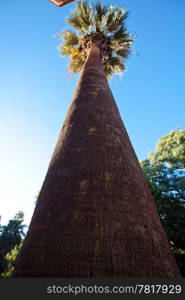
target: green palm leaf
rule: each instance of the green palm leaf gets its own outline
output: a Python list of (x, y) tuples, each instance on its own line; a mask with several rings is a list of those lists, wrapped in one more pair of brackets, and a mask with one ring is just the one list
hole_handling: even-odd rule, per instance
[(61, 37), (64, 41), (60, 46), (60, 52), (62, 56), (68, 55), (70, 58), (69, 70), (73, 74), (80, 71), (86, 59), (86, 48), (90, 44), (94, 44), (101, 48), (102, 60), (106, 76), (109, 78), (114, 74), (121, 74), (125, 69), (125, 64), (126, 60), (131, 53), (131, 49), (133, 41), (133, 36), (127, 32), (125, 24), (128, 14), (125, 8), (119, 8), (116, 6), (110, 6), (104, 5), (100, 2), (90, 4), (84, 0), (82, 0), (77, 2), (76, 10), (72, 12), (69, 18), (67, 18), (67, 23), (71, 25), (76, 31), (67, 30), (62, 33)]
[(85, 29), (84, 29), (78, 14), (76, 12), (72, 12), (71, 15), (71, 17), (67, 18), (67, 23), (71, 25), (73, 27), (79, 31), (83, 33), (85, 33)]
[(74, 32), (67, 30), (68, 31), (64, 31), (62, 34), (63, 39), (66, 41), (65, 44), (70, 46), (74, 46), (78, 44), (79, 43), (79, 39), (78, 35)]

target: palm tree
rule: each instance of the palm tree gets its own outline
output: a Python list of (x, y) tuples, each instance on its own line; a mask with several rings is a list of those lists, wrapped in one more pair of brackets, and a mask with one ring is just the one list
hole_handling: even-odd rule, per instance
[(131, 48), (133, 41), (133, 36), (127, 32), (125, 22), (128, 14), (125, 8), (120, 9), (115, 6), (108, 7), (98, 2), (92, 8), (86, 1), (81, 1), (77, 3), (77, 10), (71, 14), (71, 15), (66, 21), (76, 29), (76, 31), (65, 30), (60, 36), (66, 41), (60, 47), (62, 56), (69, 55), (70, 57), (69, 71), (73, 74), (81, 71), (82, 67), (87, 59), (88, 54), (90, 50), (94, 46), (98, 47), (100, 51), (101, 62), (102, 62), (106, 77), (109, 78), (116, 73), (121, 74), (125, 69), (125, 61), (131, 53)]
[(74, 27), (76, 31), (67, 31), (61, 34), (64, 42), (61, 46), (61, 55), (70, 55), (70, 63), (69, 68), (72, 73), (81, 72), (75, 93), (64, 123), (55, 149), (38, 199), (29, 230), (15, 269), (14, 277), (176, 277), (180, 276), (175, 260), (170, 251), (167, 239), (143, 174), (120, 115), (106, 78), (116, 73), (121, 73), (125, 68), (125, 62), (131, 51), (133, 37), (127, 32), (125, 22), (128, 14), (125, 9), (112, 6), (108, 7), (100, 3), (91, 5), (83, 1), (79, 1), (76, 9), (66, 21)]

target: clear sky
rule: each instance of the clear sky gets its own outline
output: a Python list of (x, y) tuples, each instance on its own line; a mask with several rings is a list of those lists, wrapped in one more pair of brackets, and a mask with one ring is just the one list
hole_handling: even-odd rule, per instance
[[(47, 0), (0, 0), (0, 139), (1, 143), (0, 152), (0, 213), (3, 225), (15, 215), (18, 210), (23, 210), (25, 214), (25, 223), (28, 225), (34, 209), (35, 196), (40, 189), (46, 173), (49, 161), (73, 94), (78, 76), (70, 80), (67, 71), (67, 59), (60, 58), (57, 48), (59, 41), (55, 34), (61, 30), (69, 28), (65, 21), (71, 9), (75, 6), (74, 2), (62, 8), (56, 7)], [(185, 6), (185, 0), (106, 0), (106, 3), (125, 5), (130, 12), (127, 24), (129, 31), (137, 34), (134, 50), (138, 54), (128, 60), (128, 69), (122, 78), (115, 77), (111, 80), (110, 84), (121, 114), (136, 152), (139, 159), (144, 159), (153, 150), (158, 139), (172, 130), (178, 128), (185, 129)]]

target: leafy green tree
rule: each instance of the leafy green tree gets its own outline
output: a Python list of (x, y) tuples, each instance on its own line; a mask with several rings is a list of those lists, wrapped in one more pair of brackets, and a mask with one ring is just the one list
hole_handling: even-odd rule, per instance
[(19, 245), (23, 237), (25, 236), (24, 229), (27, 226), (22, 224), (24, 220), (24, 215), (22, 211), (19, 211), (15, 216), (13, 219), (9, 220), (9, 221), (7, 225), (1, 225), (0, 228), (0, 274), (4, 271), (7, 266), (6, 253), (11, 252), (13, 248), (17, 245)]
[(158, 162), (154, 164), (148, 159), (141, 162), (141, 165), (144, 172), (147, 180), (159, 213), (162, 222), (168, 237), (172, 244), (174, 248), (185, 248), (185, 175), (184, 171), (180, 171), (173, 167), (169, 167), (164, 163)]
[(0, 241), (0, 250), (3, 255), (12, 250), (16, 245), (20, 243), (21, 239), (25, 236), (24, 229), (27, 226), (22, 224), (24, 220), (24, 215), (22, 211), (19, 211), (15, 216), (13, 219), (9, 220), (8, 224), (3, 226), (1, 226)]
[(160, 139), (156, 146), (156, 151), (150, 155), (149, 159), (144, 160), (140, 163), (143, 170), (158, 210), (163, 225), (171, 244), (171, 246), (174, 252), (182, 274), (185, 275), (184, 268), (185, 270), (185, 162), (184, 158), (185, 144), (185, 131), (179, 130), (175, 130)]
[(157, 144), (155, 153), (151, 154), (151, 159), (154, 160), (162, 162), (166, 162), (170, 164), (170, 166), (172, 166), (178, 169), (182, 168), (183, 170), (185, 167), (185, 131), (183, 130), (174, 130), (160, 139)]

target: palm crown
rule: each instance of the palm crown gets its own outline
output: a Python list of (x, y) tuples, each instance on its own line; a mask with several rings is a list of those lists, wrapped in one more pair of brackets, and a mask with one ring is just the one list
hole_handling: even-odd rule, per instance
[(119, 8), (116, 6), (111, 6), (103, 5), (100, 1), (92, 5), (83, 0), (78, 2), (76, 10), (72, 12), (70, 17), (67, 19), (67, 23), (71, 25), (76, 31), (67, 30), (62, 33), (61, 37), (64, 41), (60, 46), (60, 52), (62, 56), (69, 55), (70, 59), (69, 69), (72, 74), (76, 73), (80, 71), (86, 59), (87, 49), (94, 45), (98, 46), (100, 49), (101, 57), (105, 73), (108, 78), (115, 73), (121, 74), (125, 69), (125, 61), (131, 53), (131, 48), (133, 41), (133, 36), (126, 31), (125, 22), (128, 14), (125, 8)]

